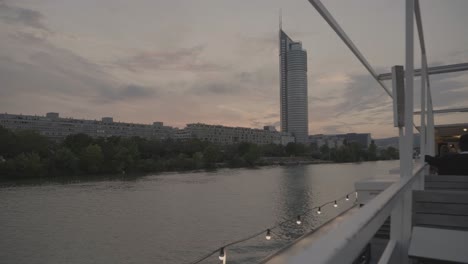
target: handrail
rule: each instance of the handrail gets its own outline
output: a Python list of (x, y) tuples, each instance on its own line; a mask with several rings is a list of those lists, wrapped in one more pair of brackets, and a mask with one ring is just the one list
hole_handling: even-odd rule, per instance
[(403, 178), (396, 182), (373, 199), (367, 204), (361, 208), (359, 212), (349, 217), (346, 222), (331, 231), (320, 239), (320, 243), (314, 243), (309, 247), (304, 249), (298, 254), (290, 258), (287, 262), (293, 264), (301, 264), (310, 263), (312, 259), (314, 263), (343, 263), (343, 259), (349, 261), (357, 258), (359, 254), (383, 223), (391, 214), (397, 202), (401, 201), (404, 195), (417, 179), (424, 174), (425, 165), (418, 164), (412, 176)]

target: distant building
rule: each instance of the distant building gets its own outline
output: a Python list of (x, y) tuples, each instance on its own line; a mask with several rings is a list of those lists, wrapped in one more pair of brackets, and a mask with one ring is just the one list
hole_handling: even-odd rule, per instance
[(161, 122), (155, 122), (152, 124), (139, 124), (118, 122), (114, 122), (113, 117), (103, 117), (101, 121), (67, 118), (61, 118), (58, 113), (49, 113), (45, 116), (17, 115), (16, 114), (0, 114), (0, 125), (11, 130), (33, 130), (51, 139), (59, 141), (72, 134), (83, 133), (95, 138), (116, 136), (125, 137), (132, 137), (136, 136), (149, 139), (155, 139), (162, 140), (170, 138), (183, 141), (183, 140), (198, 139), (219, 144), (233, 144), (242, 142), (246, 142), (258, 144), (279, 144), (286, 145), (291, 142), (295, 142), (295, 138), (289, 133), (283, 132), (279, 132), (272, 126), (265, 126), (264, 129), (257, 129), (238, 127), (228, 127), (219, 125), (195, 124), (188, 124), (185, 129), (180, 129), (166, 126)]
[(320, 134), (318, 135), (313, 135), (309, 136), (309, 143), (313, 143), (317, 145), (318, 148), (323, 147), (321, 146), (326, 145), (330, 148), (338, 148), (344, 145), (344, 139), (345, 138), (334, 135), (326, 135)]
[(63, 118), (59, 117), (59, 113), (48, 113), (44, 116), (6, 114), (0, 114), (0, 125), (11, 130), (34, 130), (47, 137), (56, 140), (63, 140), (67, 135), (82, 133), (87, 134), (92, 137), (109, 137), (113, 136), (128, 137), (138, 136), (143, 138), (164, 139), (171, 137), (174, 131), (173, 127), (163, 126), (163, 122), (156, 122), (152, 125), (117, 122), (114, 122), (112, 117), (103, 117), (101, 121), (69, 118)]
[(100, 120), (104, 123), (113, 123), (113, 118), (111, 117), (104, 117)]
[(177, 140), (184, 141), (192, 139), (194, 139), (194, 137), (190, 131), (186, 129), (176, 129), (174, 133), (173, 134), (173, 138)]
[(273, 131), (277, 132), (275, 131), (277, 131), (275, 127), (276, 126), (264, 126), (264, 130)]
[(59, 118), (59, 113), (53, 112), (48, 112), (50, 113), (46, 113), (46, 117), (52, 119), (53, 119)]
[(362, 146), (368, 148), (371, 143), (372, 139), (371, 138), (371, 134), (369, 133), (347, 133), (349, 134), (336, 135), (342, 137), (346, 140), (347, 143), (356, 143)]
[(307, 64), (307, 53), (302, 47), (301, 42), (294, 42), (280, 27), (279, 34), (279, 50), (280, 82), (280, 109), (281, 131), (290, 133), (296, 138), (296, 142), (301, 143), (308, 143), (308, 109)]
[(272, 142), (275, 144), (281, 144), (281, 145), (285, 146), (290, 143), (295, 143), (296, 141), (294, 136), (289, 133), (285, 132), (280, 132), (280, 139), (279, 143), (278, 141)]
[(364, 148), (368, 148), (372, 141), (370, 133), (347, 133), (349, 134), (326, 135), (321, 134), (317, 135), (313, 135), (309, 136), (309, 143), (317, 144), (319, 148), (324, 145), (326, 145), (330, 148), (338, 148), (345, 144), (356, 143), (360, 145)]
[[(184, 130), (190, 134), (192, 138), (194, 138), (218, 144), (234, 144), (244, 142), (259, 144), (281, 144), (286, 145), (290, 142), (294, 142), (294, 137), (289, 133), (284, 133), (276, 131), (276, 129), (272, 130), (271, 127), (262, 129), (257, 129), (238, 127), (230, 127), (219, 125), (211, 125), (199, 123), (192, 124), (188, 124)], [(186, 135), (185, 132), (177, 132)]]

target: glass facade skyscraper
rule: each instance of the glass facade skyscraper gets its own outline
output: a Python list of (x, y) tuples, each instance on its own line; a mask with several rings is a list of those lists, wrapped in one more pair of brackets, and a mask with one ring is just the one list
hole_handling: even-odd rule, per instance
[(307, 68), (307, 53), (302, 47), (302, 43), (293, 41), (281, 28), (279, 34), (279, 44), (280, 76), (280, 108), (281, 132), (289, 132), (294, 135), (298, 143), (308, 143), (308, 101)]

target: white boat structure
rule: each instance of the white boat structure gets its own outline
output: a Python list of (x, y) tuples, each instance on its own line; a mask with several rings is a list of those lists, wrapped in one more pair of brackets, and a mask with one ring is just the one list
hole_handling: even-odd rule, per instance
[[(383, 89), (394, 99), (394, 123), (399, 130), (400, 168), (395, 177), (375, 179), (356, 183), (356, 189), (360, 206), (349, 210), (321, 228), (303, 236), (292, 244), (269, 257), (262, 262), (267, 264), (346, 263), (468, 263), (468, 176), (443, 176), (431, 175), (428, 166), (423, 160), (425, 155), (435, 155), (436, 138), (463, 134), (466, 129), (466, 124), (459, 124), (439, 126), (434, 126), (434, 113), (468, 112), (468, 108), (433, 110), (429, 75), (440, 74), (468, 70), (468, 63), (428, 67), (424, 38), (423, 25), (418, 0), (405, 0), (405, 66), (392, 66), (391, 73), (377, 74), (363, 55), (333, 17), (320, 0), (308, 0)], [(420, 133), (420, 160), (413, 162), (413, 130), (416, 126), (413, 121), (414, 114), (419, 114), (421, 123), (417, 127)], [(414, 80), (418, 75), (421, 79), (421, 111), (414, 112), (413, 100)], [(416, 25), (421, 54), (421, 69), (414, 69), (414, 22)], [(392, 90), (387, 87), (383, 80), (392, 80)]]

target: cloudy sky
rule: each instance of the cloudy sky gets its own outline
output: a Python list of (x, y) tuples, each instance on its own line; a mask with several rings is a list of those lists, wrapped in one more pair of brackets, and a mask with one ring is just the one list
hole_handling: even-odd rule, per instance
[[(232, 126), (258, 127), (279, 124), (278, 45), (278, 9), (283, 9), (283, 28), (294, 40), (301, 40), (308, 52), (309, 108), (310, 133), (371, 132), (374, 138), (393, 136), (397, 134), (392, 125), (392, 107), (389, 97), (366, 72), (335, 34), (306, 0), (252, 0), (246, 1), (196, 0), (0, 0), (0, 112), (44, 115), (46, 112), (55, 111), (66, 117), (97, 119), (103, 116), (112, 116), (119, 121), (147, 123), (162, 121), (169, 125), (183, 127), (186, 123), (199, 122)], [(379, 73), (389, 71), (392, 65), (404, 64), (404, 1), (384, 0), (360, 0), (356, 1), (322, 0), (331, 12)], [(468, 0), (423, 0), (421, 4), (429, 62), (432, 66), (453, 63), (468, 62)], [(468, 73), (455, 73), (431, 77), (435, 108), (468, 106)], [(454, 114), (437, 117), (436, 123), (464, 122), (465, 115)], [(419, 68), (419, 55), (415, 60)]]

